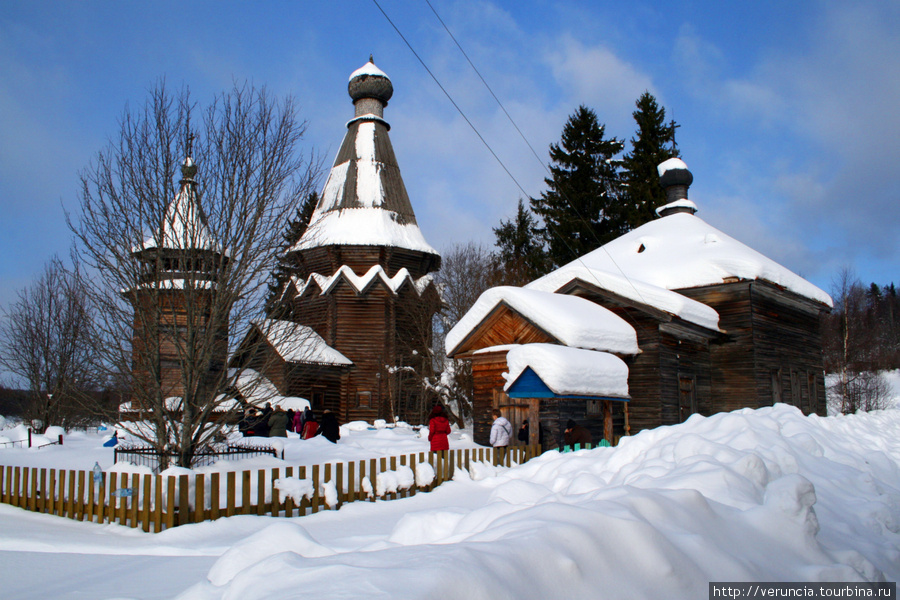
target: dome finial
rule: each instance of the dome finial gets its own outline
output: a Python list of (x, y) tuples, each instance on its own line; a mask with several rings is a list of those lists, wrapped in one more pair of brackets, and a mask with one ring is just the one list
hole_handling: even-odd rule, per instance
[(369, 62), (373, 64), (374, 64), (374, 61), (373, 54), (370, 53)]

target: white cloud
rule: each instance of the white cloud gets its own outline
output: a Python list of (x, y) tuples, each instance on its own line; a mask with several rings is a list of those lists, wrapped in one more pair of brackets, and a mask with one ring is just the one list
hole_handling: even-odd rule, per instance
[(553, 50), (548, 52), (546, 59), (558, 84), (564, 89), (575, 105), (586, 104), (599, 112), (608, 112), (620, 119), (619, 115), (630, 116), (635, 100), (646, 90), (654, 91), (650, 77), (640, 71), (633, 65), (610, 49), (601, 45), (589, 46), (568, 35), (563, 35), (556, 43)]

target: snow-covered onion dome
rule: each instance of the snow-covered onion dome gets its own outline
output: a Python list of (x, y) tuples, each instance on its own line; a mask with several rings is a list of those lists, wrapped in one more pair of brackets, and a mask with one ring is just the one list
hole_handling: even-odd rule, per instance
[(693, 181), (693, 177), (686, 164), (680, 158), (671, 158), (659, 164), (657, 168), (660, 178), (660, 185), (666, 190), (666, 204), (656, 209), (656, 213), (661, 217), (681, 212), (693, 214), (697, 212), (697, 206), (688, 199), (688, 190)]
[(352, 73), (348, 85), (348, 92), (351, 97), (356, 108), (356, 117), (372, 114), (383, 118), (383, 108), (387, 105), (393, 94), (393, 87), (390, 78), (374, 64), (371, 54), (368, 62)]

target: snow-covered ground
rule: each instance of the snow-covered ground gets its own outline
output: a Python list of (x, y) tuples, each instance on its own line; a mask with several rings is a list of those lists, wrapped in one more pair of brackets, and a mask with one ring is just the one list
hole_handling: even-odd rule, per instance
[[(20, 599), (174, 598), (204, 600), (314, 598), (544, 599), (549, 598), (706, 598), (708, 581), (897, 581), (900, 576), (900, 410), (826, 418), (803, 416), (791, 406), (780, 406), (691, 419), (684, 424), (640, 433), (615, 447), (565, 454), (550, 452), (514, 469), (484, 470), (408, 499), (344, 505), (342, 509), (294, 519), (243, 516), (147, 534), (118, 526), (86, 524), (0, 505), (0, 597)], [(403, 432), (381, 429), (368, 437), (384, 440)]]

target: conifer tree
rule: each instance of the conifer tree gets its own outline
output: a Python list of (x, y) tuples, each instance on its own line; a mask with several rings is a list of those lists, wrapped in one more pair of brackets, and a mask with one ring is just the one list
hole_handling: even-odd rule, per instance
[(665, 123), (665, 109), (659, 106), (654, 96), (648, 92), (644, 92), (636, 102), (636, 109), (633, 114), (637, 127), (636, 136), (630, 140), (631, 150), (622, 161), (624, 181), (622, 211), (628, 230), (635, 228), (655, 218), (655, 209), (665, 204), (666, 195), (659, 183), (657, 166), (670, 158), (679, 156), (675, 143), (675, 131), (678, 126), (673, 120)]
[(304, 201), (297, 207), (295, 216), (290, 222), (286, 231), (282, 236), (284, 244), (276, 266), (272, 273), (272, 278), (268, 286), (268, 291), (265, 303), (266, 315), (271, 318), (279, 318), (285, 316), (287, 307), (283, 306), (279, 301), (285, 285), (290, 276), (289, 265), (285, 262), (284, 253), (300, 240), (308, 226), (319, 199), (317, 192), (314, 191), (307, 195)]
[(547, 243), (549, 257), (553, 264), (559, 266), (577, 258), (626, 232), (619, 205), (621, 190), (620, 172), (615, 158), (624, 148), (623, 142), (615, 138), (605, 139), (605, 125), (600, 124), (594, 111), (582, 105), (569, 118), (564, 128), (560, 143), (550, 145), (551, 177), (544, 180), (550, 188), (537, 199), (531, 198), (531, 208), (543, 221), (544, 226), (540, 231)]
[(493, 229), (496, 239), (495, 246), (499, 247), (499, 258), (503, 272), (503, 285), (523, 285), (549, 272), (549, 261), (537, 221), (532, 213), (526, 208), (522, 199), (519, 199), (516, 217), (508, 221), (501, 220), (500, 226)]

